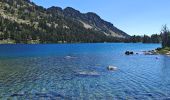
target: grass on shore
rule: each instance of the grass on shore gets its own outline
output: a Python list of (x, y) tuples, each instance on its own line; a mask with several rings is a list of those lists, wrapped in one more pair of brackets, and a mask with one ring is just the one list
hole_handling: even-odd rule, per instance
[(165, 47), (163, 48), (158, 48), (157, 51), (159, 54), (166, 54), (170, 55), (170, 47)]
[(16, 40), (5, 39), (7, 40), (0, 40), (0, 44), (16, 44), (15, 41)]
[[(17, 44), (15, 40), (7, 39), (5, 40), (0, 40), (0, 44)], [(39, 44), (40, 43), (39, 40), (30, 40), (25, 43), (23, 42), (25, 44)]]

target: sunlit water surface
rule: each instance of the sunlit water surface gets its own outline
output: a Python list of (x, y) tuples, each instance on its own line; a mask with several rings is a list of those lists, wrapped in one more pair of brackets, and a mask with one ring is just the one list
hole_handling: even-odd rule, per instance
[[(35, 100), (39, 99), (52, 100), (60, 99), (71, 100), (99, 100), (103, 99), (108, 100), (123, 100), (127, 99), (134, 100), (151, 100), (149, 99), (159, 100), (170, 99), (170, 57), (161, 55), (144, 55), (139, 52), (146, 50), (151, 50), (161, 46), (160, 44), (123, 44), (125, 43), (111, 44), (104, 43), (102, 44), (58, 44), (54, 45), (50, 44), (44, 45), (0, 45), (0, 99), (16, 99), (23, 100), (28, 99)], [(123, 54), (127, 50), (132, 50), (140, 53), (137, 55), (127, 56)], [(107, 68), (110, 65), (115, 66), (119, 69), (116, 71), (108, 71)]]

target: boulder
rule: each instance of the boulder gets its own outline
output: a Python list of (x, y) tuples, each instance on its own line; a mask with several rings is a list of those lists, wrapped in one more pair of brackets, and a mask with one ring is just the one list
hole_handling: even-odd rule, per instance
[(117, 67), (113, 66), (109, 66), (106, 68), (110, 71), (116, 71), (117, 69)]
[(132, 51), (126, 51), (125, 54), (128, 55), (133, 55), (135, 53)]

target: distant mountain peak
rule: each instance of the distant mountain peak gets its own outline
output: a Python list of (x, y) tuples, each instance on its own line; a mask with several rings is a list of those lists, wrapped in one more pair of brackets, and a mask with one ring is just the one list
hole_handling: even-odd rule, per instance
[(93, 12), (82, 13), (79, 11), (71, 7), (66, 7), (66, 8), (62, 10), (62, 14), (61, 13), (61, 9), (59, 10), (60, 12), (60, 14), (58, 12), (58, 15), (64, 15), (62, 16), (69, 17), (69, 19), (77, 20), (78, 21), (83, 24), (85, 28), (90, 29), (88, 28), (93, 29), (94, 29), (94, 30), (102, 32), (106, 35), (108, 36), (119, 37), (124, 38), (129, 37), (129, 35), (121, 30), (120, 30), (113, 25), (113, 24), (102, 19), (100, 16)]
[(53, 6), (47, 9), (56, 10), (62, 11), (62, 8), (60, 7)]
[(88, 12), (85, 14), (92, 17), (96, 17), (100, 18), (100, 16), (93, 12)]

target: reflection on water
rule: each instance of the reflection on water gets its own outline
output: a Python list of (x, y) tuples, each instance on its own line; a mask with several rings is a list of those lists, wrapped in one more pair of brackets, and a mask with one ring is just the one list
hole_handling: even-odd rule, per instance
[[(0, 45), (0, 51), (4, 53), (1, 55), (0, 64), (0, 98), (3, 99), (31, 99), (35, 100), (40, 99), (54, 100), (57, 99), (67, 99), (65, 100), (75, 99), (77, 100), (82, 99), (87, 100), (92, 99), (108, 99), (106, 100), (121, 99), (139, 100), (143, 99), (145, 100), (152, 99), (161, 100), (166, 99), (170, 97), (170, 57), (158, 55), (138, 55), (128, 56), (124, 55), (124, 51), (129, 50), (141, 51), (144, 50), (153, 49), (161, 45), (141, 44), (91, 44), (93, 45), (85, 44), (78, 44), (76, 45), (57, 45), (41, 45), (37, 45), (35, 50), (34, 45), (24, 46), (19, 46), (16, 50), (14, 46), (10, 47), (8, 44), (10, 50), (4, 51), (6, 47)], [(118, 70), (114, 72), (106, 70), (109, 65), (117, 66)], [(19, 53), (17, 51), (21, 51), (24, 50), (23, 52)], [(30, 48), (27, 52), (26, 48)], [(18, 54), (15, 54), (16, 51)], [(44, 49), (49, 48), (51, 49)]]

